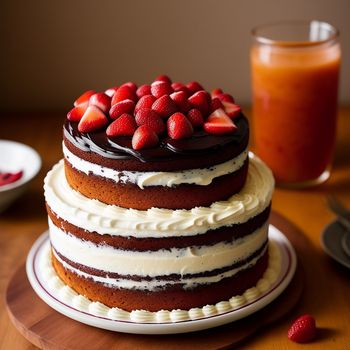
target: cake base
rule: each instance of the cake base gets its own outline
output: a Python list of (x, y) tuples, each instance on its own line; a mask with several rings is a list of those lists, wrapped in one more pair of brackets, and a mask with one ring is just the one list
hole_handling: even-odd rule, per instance
[[(253, 315), (236, 322), (204, 332), (191, 333), (181, 337), (174, 335), (159, 336), (145, 335), (136, 335), (112, 332), (108, 332), (102, 329), (87, 326), (61, 315), (39, 299), (31, 287), (25, 275), (24, 265), (15, 273), (10, 282), (6, 294), (6, 302), (8, 311), (12, 321), (21, 334), (38, 347), (48, 349), (57, 349), (62, 348), (79, 350), (88, 348), (92, 350), (103, 348), (116, 349), (124, 348), (141, 349), (162, 349), (166, 348), (173, 349), (180, 347), (184, 349), (192, 349), (199, 346), (203, 349), (213, 349), (231, 347), (241, 342), (260, 329), (278, 320), (294, 308), (302, 293), (303, 285), (303, 273), (299, 262), (298, 267), (291, 283), (277, 299), (267, 306)], [(273, 212), (272, 222), (276, 227), (282, 227), (283, 231), (297, 249), (299, 255), (307, 251), (302, 233), (297, 230), (288, 221)]]

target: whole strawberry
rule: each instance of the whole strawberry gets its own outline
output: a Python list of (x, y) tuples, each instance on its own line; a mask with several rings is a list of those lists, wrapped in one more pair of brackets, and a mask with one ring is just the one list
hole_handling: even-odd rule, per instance
[(295, 320), (291, 326), (288, 331), (288, 338), (293, 341), (299, 343), (304, 343), (312, 341), (315, 338), (316, 334), (316, 328), (315, 319), (310, 315), (307, 314), (302, 316)]

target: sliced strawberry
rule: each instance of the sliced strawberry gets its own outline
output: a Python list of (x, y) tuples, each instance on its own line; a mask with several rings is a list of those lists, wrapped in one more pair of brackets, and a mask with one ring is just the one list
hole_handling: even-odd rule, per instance
[(215, 98), (219, 95), (223, 93), (223, 90), (219, 88), (216, 88), (212, 90), (211, 94), (212, 98)]
[(133, 100), (135, 102), (137, 101), (137, 97), (135, 91), (134, 91), (128, 86), (122, 86), (118, 88), (118, 89), (114, 94), (112, 98), (111, 105), (113, 105), (116, 103), (124, 100), (129, 99)]
[(132, 136), (137, 128), (137, 125), (134, 118), (129, 114), (128, 113), (124, 113), (117, 119), (110, 124), (106, 130), (107, 137), (108, 136)]
[(91, 132), (94, 131), (98, 130), (105, 126), (108, 122), (108, 120), (104, 113), (97, 107), (93, 105), (90, 105), (86, 110), (83, 116), (78, 125), (78, 130), (83, 133)]
[(232, 96), (232, 95), (225, 93), (223, 93), (216, 96), (217, 97), (223, 102), (229, 102), (233, 103), (235, 102), (233, 97)]
[(175, 92), (170, 95), (170, 98), (174, 101), (176, 105), (178, 110), (183, 113), (187, 113), (188, 112), (190, 108), (190, 104), (188, 100), (186, 92), (185, 92), (181, 90), (176, 92)]
[(187, 97), (191, 95), (192, 93), (190, 91), (183, 83), (179, 82), (175, 82), (171, 84), (171, 86), (175, 92), (181, 91), (185, 92)]
[(195, 81), (191, 81), (193, 82), (189, 82), (186, 86), (189, 90), (191, 94), (193, 94), (198, 91), (203, 90), (205, 89), (197, 82)]
[(150, 95), (151, 93), (151, 86), (148, 84), (144, 84), (142, 85), (136, 90), (136, 94), (138, 98), (140, 98), (146, 95)]
[(19, 180), (23, 175), (23, 171), (18, 171), (20, 172), (12, 173), (1, 173), (0, 171), (0, 186), (7, 185)]
[(187, 113), (187, 117), (188, 119), (191, 123), (194, 128), (202, 126), (204, 123), (204, 119), (202, 113), (197, 109), (192, 109)]
[(192, 108), (194, 108), (199, 109), (202, 113), (204, 117), (208, 115), (210, 107), (211, 98), (208, 92), (204, 91), (205, 90), (200, 90), (195, 93), (188, 98), (188, 100)]
[(151, 108), (153, 104), (156, 100), (156, 98), (152, 95), (145, 95), (140, 98), (135, 107), (135, 114), (142, 108), (147, 108), (151, 109)]
[(185, 115), (179, 112), (175, 112), (172, 116), (171, 115), (167, 122), (167, 131), (169, 136), (173, 139), (181, 139), (191, 137), (193, 133), (193, 128), (191, 122), (187, 119)]
[(122, 86), (128, 86), (135, 94), (137, 90), (137, 85), (133, 82), (127, 82), (121, 85)]
[(170, 84), (172, 84), (172, 82), (170, 78), (166, 75), (160, 75), (153, 81), (161, 81), (166, 82)]
[(173, 91), (172, 87), (171, 86), (168, 82), (158, 81), (151, 83), (151, 91), (152, 95), (158, 98), (164, 95), (170, 95)]
[(159, 115), (154, 111), (148, 108), (142, 108), (136, 113), (135, 120), (138, 126), (144, 125), (148, 125), (155, 133), (159, 135), (163, 133), (165, 129), (165, 125), (163, 121)]
[(109, 111), (109, 114), (111, 119), (116, 119), (125, 113), (132, 114), (133, 114), (134, 109), (135, 107), (135, 103), (133, 100), (127, 99), (126, 100), (120, 101), (113, 105)]
[(88, 102), (91, 96), (95, 94), (95, 91), (91, 90), (87, 90), (89, 91), (84, 92), (79, 98), (75, 100), (74, 105), (75, 107), (83, 103), (84, 103)]
[(211, 100), (211, 104), (210, 108), (211, 112), (213, 112), (217, 109), (222, 108), (220, 109), (224, 109), (224, 105), (223, 104), (219, 98), (216, 97)]
[(304, 343), (312, 341), (316, 336), (317, 331), (315, 319), (311, 316), (307, 314), (296, 319), (288, 331), (288, 338), (293, 341), (299, 343)]
[(104, 93), (97, 93), (93, 95), (92, 95), (89, 100), (89, 105), (95, 105), (105, 113), (106, 113), (109, 111), (111, 104), (111, 97)]
[(112, 97), (116, 91), (117, 91), (119, 87), (117, 86), (113, 86), (115, 87), (107, 88), (109, 89), (105, 90), (105, 94), (109, 96), (110, 97)]
[(142, 126), (138, 127), (134, 134), (132, 138), (132, 145), (133, 149), (138, 150), (140, 149), (151, 148), (157, 145), (159, 141), (159, 139), (156, 133), (147, 125), (140, 125)]
[(223, 101), (224, 109), (227, 115), (232, 119), (233, 119), (241, 114), (241, 108), (239, 105), (229, 102)]
[(223, 109), (218, 109), (211, 113), (207, 120), (204, 124), (204, 129), (207, 133), (212, 134), (220, 135), (223, 134), (229, 134), (234, 132), (238, 128), (237, 127), (233, 122), (227, 115)]
[(154, 102), (152, 106), (152, 110), (153, 110), (162, 117), (164, 118), (168, 117), (177, 111), (177, 107), (174, 101), (171, 99), (169, 95), (163, 95)]
[(76, 122), (80, 121), (84, 114), (88, 106), (88, 102), (84, 102), (86, 103), (82, 103), (70, 110), (67, 115), (67, 118), (69, 121)]

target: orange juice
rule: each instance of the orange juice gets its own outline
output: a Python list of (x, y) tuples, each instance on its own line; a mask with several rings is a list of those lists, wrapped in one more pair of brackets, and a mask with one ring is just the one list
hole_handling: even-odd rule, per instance
[(276, 45), (260, 44), (253, 45), (251, 52), (253, 96), (253, 127), (256, 152), (271, 168), (278, 183), (307, 183), (320, 178), (331, 162), (335, 141), (338, 81), (340, 62), (340, 47), (337, 41), (331, 40), (318, 44), (307, 42), (294, 45), (287, 42), (280, 42)]

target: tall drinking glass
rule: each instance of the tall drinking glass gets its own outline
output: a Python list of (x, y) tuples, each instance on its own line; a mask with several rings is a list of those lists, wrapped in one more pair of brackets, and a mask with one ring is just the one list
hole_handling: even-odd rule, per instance
[(253, 42), (251, 50), (252, 83), (253, 91), (253, 128), (255, 143), (255, 151), (271, 168), (277, 181), (277, 185), (291, 187), (305, 187), (321, 183), (328, 179), (335, 142), (337, 109), (337, 95), (341, 52), (338, 39), (339, 35), (337, 29), (327, 23), (316, 21), (298, 21), (271, 24), (259, 26), (253, 30)]

